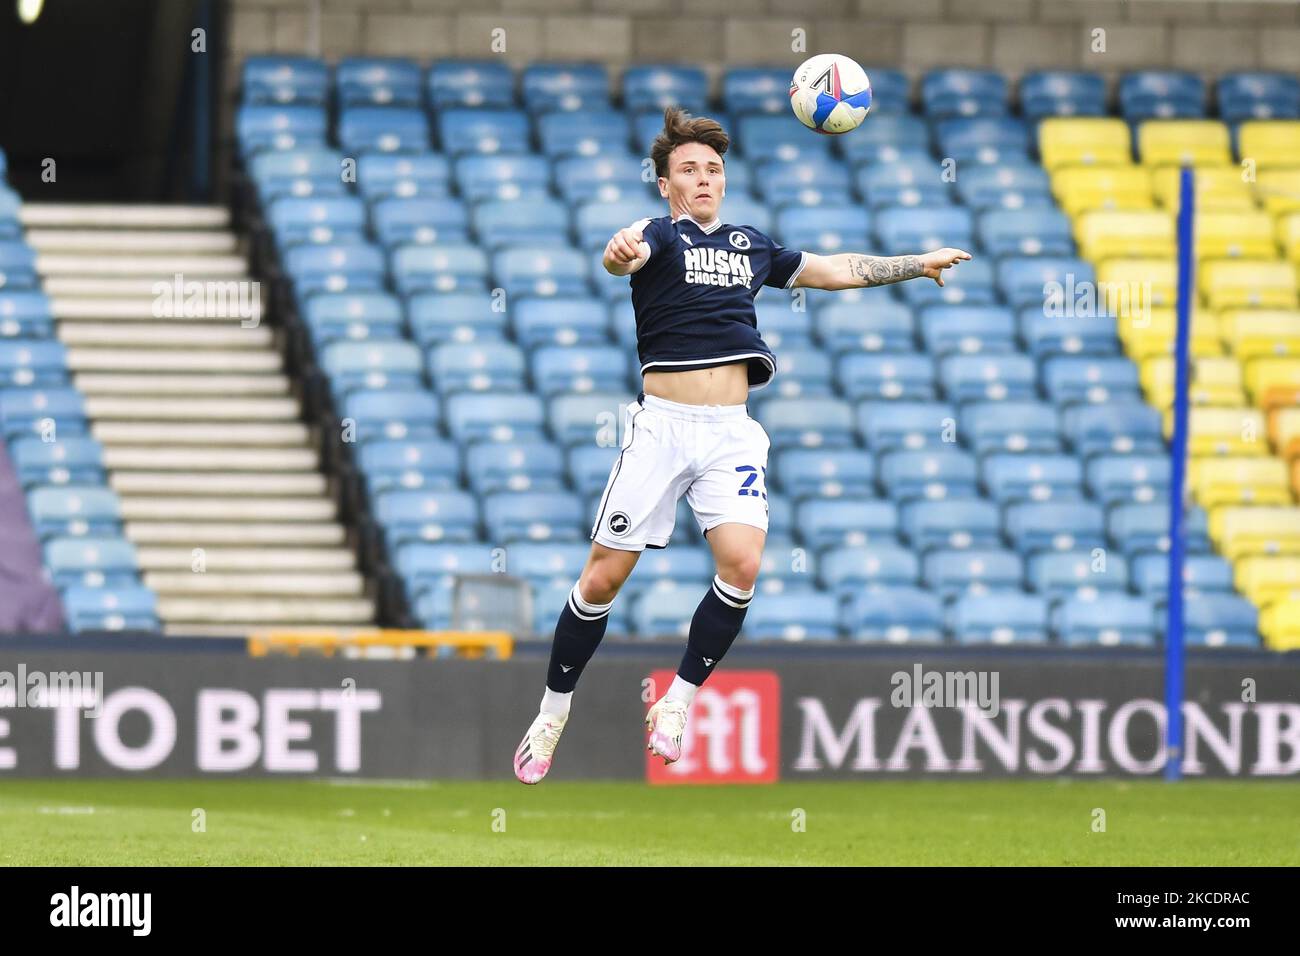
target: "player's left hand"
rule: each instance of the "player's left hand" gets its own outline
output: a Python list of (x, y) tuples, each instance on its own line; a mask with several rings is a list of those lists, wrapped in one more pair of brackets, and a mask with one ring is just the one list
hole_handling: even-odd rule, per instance
[(943, 270), (951, 268), (959, 261), (972, 259), (971, 254), (960, 249), (946, 247), (920, 256), (924, 276), (935, 280), (940, 287), (944, 285), (942, 274)]

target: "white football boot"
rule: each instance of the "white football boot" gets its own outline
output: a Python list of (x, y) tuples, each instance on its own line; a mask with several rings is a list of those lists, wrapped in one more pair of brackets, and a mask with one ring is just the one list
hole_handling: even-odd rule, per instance
[(551, 766), (555, 749), (568, 718), (546, 713), (539, 713), (525, 735), (514, 756), (514, 768), (517, 779), (526, 784), (537, 784), (545, 777)]
[(682, 738), (685, 730), (689, 706), (683, 702), (666, 696), (652, 706), (646, 717), (646, 724), (650, 734), (647, 744), (647, 750), (663, 758), (665, 765), (674, 762), (681, 757)]

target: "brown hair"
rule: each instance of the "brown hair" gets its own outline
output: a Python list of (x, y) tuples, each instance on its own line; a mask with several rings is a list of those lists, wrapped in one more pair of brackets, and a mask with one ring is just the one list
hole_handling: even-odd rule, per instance
[(679, 107), (669, 106), (664, 111), (664, 130), (658, 134), (651, 147), (651, 154), (657, 177), (668, 177), (668, 159), (673, 150), (680, 145), (697, 142), (712, 148), (724, 158), (731, 139), (717, 121), (707, 117), (688, 118), (690, 114)]

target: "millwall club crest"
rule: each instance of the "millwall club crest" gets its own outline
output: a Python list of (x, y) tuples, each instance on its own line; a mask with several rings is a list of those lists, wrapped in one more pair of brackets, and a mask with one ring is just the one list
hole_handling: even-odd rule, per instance
[(738, 230), (732, 232), (729, 236), (729, 241), (734, 248), (742, 250), (750, 249), (750, 238), (744, 233)]
[(624, 512), (614, 512), (609, 517), (607, 523), (607, 528), (610, 533), (615, 536), (623, 536), (630, 530), (630, 519)]

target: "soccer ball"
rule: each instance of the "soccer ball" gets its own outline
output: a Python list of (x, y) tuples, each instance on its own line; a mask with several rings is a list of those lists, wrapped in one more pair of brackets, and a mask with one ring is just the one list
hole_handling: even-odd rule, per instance
[(791, 106), (799, 121), (816, 132), (824, 134), (842, 134), (853, 130), (863, 122), (870, 107), (872, 95), (868, 76), (858, 63), (845, 56), (837, 54), (818, 54), (802, 63), (794, 74), (790, 89)]

